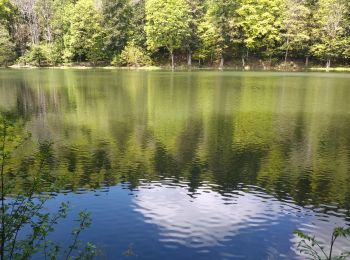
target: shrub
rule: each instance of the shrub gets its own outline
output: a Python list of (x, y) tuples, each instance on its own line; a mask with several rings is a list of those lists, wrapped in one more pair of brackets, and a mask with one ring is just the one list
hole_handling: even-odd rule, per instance
[(21, 57), (17, 60), (17, 63), (23, 65), (45, 66), (48, 66), (55, 65), (61, 62), (62, 60), (60, 53), (56, 46), (55, 46), (51, 44), (36, 44), (38, 45), (33, 45), (29, 51), (28, 51)]
[(132, 42), (127, 44), (127, 45), (121, 53), (121, 54), (114, 56), (113, 60), (112, 60), (111, 64), (117, 66), (129, 66), (134, 67), (147, 66), (152, 64), (152, 60), (151, 59), (141, 48), (137, 46)]

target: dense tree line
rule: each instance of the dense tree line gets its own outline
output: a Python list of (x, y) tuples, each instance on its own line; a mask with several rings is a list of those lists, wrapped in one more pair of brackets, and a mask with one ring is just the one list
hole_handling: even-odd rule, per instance
[(14, 62), (39, 65), (54, 65), (73, 62), (105, 65), (109, 64), (121, 66), (125, 65), (138, 66), (171, 62), (173, 67), (176, 61), (186, 61), (190, 66), (194, 60), (198, 64), (223, 66), (225, 61), (239, 61), (244, 68), (251, 59), (264, 61), (268, 66), (277, 61), (287, 66), (289, 60), (304, 60), (307, 66), (309, 58), (325, 63), (328, 68), (332, 62), (345, 63), (350, 57), (350, 4), (345, 0), (162, 0), (0, 0), (0, 63), (6, 65)]

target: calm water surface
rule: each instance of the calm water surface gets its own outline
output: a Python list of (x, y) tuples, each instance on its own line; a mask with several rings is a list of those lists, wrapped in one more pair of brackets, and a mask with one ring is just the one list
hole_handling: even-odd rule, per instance
[[(235, 72), (159, 72), (92, 70), (0, 70), (0, 111), (15, 112), (32, 135), (34, 142), (50, 141), (54, 143), (48, 154), (51, 160), (50, 177), (45, 181), (58, 187), (55, 198), (47, 205), (54, 210), (63, 201), (71, 201), (73, 216), (62, 223), (52, 238), (62, 241), (67, 240), (67, 231), (72, 229), (76, 211), (86, 209), (92, 213), (93, 226), (83, 234), (82, 239), (97, 244), (101, 252), (100, 259), (124, 259), (123, 253), (131, 247), (134, 254), (128, 258), (155, 259), (299, 259), (293, 230), (299, 229), (312, 234), (327, 242), (334, 226), (350, 225), (350, 74)], [(31, 148), (23, 148), (12, 163), (14, 168), (22, 163), (21, 155)], [(339, 240), (337, 250), (350, 249), (349, 241)], [(20, 188), (21, 176), (14, 176)]]

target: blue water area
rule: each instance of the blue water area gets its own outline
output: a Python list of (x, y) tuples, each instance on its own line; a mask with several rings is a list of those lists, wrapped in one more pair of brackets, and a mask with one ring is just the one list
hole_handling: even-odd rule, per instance
[[(51, 238), (68, 245), (71, 240), (69, 234), (70, 230), (77, 226), (76, 218), (80, 210), (88, 209), (91, 214), (93, 222), (92, 226), (81, 235), (82, 242), (95, 241), (99, 251), (98, 259), (119, 259), (126, 258), (151, 259), (269, 259), (299, 259), (296, 247), (297, 241), (292, 232), (297, 229), (303, 229), (313, 233), (318, 228), (324, 231), (325, 237), (332, 226), (327, 222), (322, 221), (327, 215), (316, 216), (313, 212), (294, 205), (291, 201), (280, 201), (260, 190), (249, 187), (244, 190), (233, 191), (230, 195), (212, 191), (209, 186), (203, 186), (193, 195), (180, 183), (175, 184), (168, 180), (164, 182), (145, 183), (135, 190), (130, 190), (127, 184), (95, 191), (83, 191), (79, 194), (74, 193), (58, 194), (46, 204), (53, 213), (60, 203), (69, 201), (71, 206), (69, 217), (57, 226)], [(342, 219), (335, 219), (338, 224), (342, 223)], [(345, 240), (343, 246), (347, 246)]]

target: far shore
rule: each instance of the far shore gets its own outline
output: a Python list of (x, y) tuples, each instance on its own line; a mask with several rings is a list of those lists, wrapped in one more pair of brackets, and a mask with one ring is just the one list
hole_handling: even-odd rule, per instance
[(52, 66), (43, 66), (23, 65), (12, 65), (7, 67), (7, 68), (14, 69), (83, 69), (124, 69), (129, 70), (127, 69), (138, 70), (157, 70), (164, 69), (164, 68), (156, 66), (133, 67), (126, 67), (106, 66), (96, 66), (76, 65), (72, 65)]
[[(251, 68), (249, 67), (243, 68), (239, 66), (235, 66), (229, 65), (222, 68), (215, 66), (202, 67), (194, 66), (190, 66), (180, 65), (174, 68), (176, 71), (187, 70), (225, 70), (248, 71), (265, 71), (288, 72), (313, 71), (314, 72), (350, 72), (350, 67), (333, 67), (329, 68), (321, 67), (308, 67), (288, 68), (286, 69), (275, 66), (267, 68), (263, 68), (255, 67)], [(16, 64), (6, 67), (0, 67), (0, 68), (19, 69), (77, 69), (82, 70), (97, 69), (120, 70), (143, 70), (147, 71), (156, 70), (171, 70), (171, 66), (131, 66), (127, 67), (109, 66), (103, 66), (81, 65), (72, 65), (50, 66), (44, 66), (24, 65), (20, 65)]]

